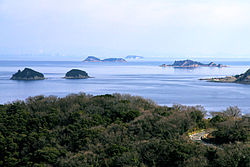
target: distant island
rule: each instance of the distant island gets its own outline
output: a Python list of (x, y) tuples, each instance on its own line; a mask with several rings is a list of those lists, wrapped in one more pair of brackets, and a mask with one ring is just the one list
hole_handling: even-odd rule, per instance
[(41, 80), (45, 79), (45, 78), (43, 74), (33, 70), (29, 68), (26, 68), (22, 71), (20, 70), (19, 69), (17, 73), (13, 74), (13, 77), (12, 75), (11, 80)]
[(121, 58), (109, 58), (102, 60), (102, 62), (127, 62), (125, 59)]
[(88, 56), (84, 61), (85, 62), (102, 62), (102, 60), (96, 57), (92, 56)]
[(239, 75), (231, 76), (229, 76), (221, 78), (215, 78), (199, 79), (202, 80), (206, 80), (210, 82), (215, 82), (230, 83), (237, 83), (246, 84), (250, 84), (250, 69), (248, 70), (244, 73)]
[(88, 56), (83, 62), (127, 62), (125, 59), (121, 58), (107, 58), (102, 60), (96, 57), (92, 56)]
[(213, 62), (208, 63), (210, 64), (204, 64), (196, 61), (188, 60), (183, 60), (181, 61), (175, 61), (172, 65), (168, 65), (164, 64), (160, 65), (160, 67), (168, 67), (183, 68), (189, 68), (204, 67), (227, 67), (224, 65), (220, 64), (216, 64)]
[(144, 59), (144, 57), (140, 56), (133, 55), (129, 55), (124, 58), (126, 59), (135, 60)]
[(86, 72), (78, 69), (73, 69), (69, 71), (68, 71), (65, 76), (64, 78), (69, 79), (85, 79), (90, 78)]

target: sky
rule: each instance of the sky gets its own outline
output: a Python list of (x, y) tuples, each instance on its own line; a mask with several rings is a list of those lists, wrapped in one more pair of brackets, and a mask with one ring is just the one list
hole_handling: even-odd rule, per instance
[(112, 57), (124, 57), (128, 55), (136, 55), (153, 58), (163, 58), (167, 59), (184, 58), (222, 58), (235, 59), (250, 58), (250, 0), (0, 0), (0, 60), (81, 60), (90, 55), (94, 55), (101, 58)]

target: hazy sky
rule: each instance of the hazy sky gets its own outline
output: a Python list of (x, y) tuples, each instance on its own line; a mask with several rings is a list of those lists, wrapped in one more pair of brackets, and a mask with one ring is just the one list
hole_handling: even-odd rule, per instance
[(95, 55), (99, 57), (122, 57), (132, 54), (140, 55), (146, 57), (156, 57), (175, 58), (183, 57), (242, 58), (250, 58), (250, 0), (0, 0), (0, 59), (15, 59), (72, 60), (79, 60), (88, 55)]

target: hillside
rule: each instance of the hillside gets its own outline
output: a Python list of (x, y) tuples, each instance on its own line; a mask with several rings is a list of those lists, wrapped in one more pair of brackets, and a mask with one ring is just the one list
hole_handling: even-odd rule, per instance
[[(0, 106), (0, 166), (51, 166), (68, 167), (89, 166), (102, 167), (106, 166), (115, 167), (119, 166), (158, 167), (222, 167), (244, 167), (249, 166), (249, 143), (248, 135), (249, 123), (246, 118), (240, 116), (239, 110), (234, 107), (228, 109), (221, 114), (214, 115), (212, 119), (205, 119), (205, 111), (202, 106), (190, 107), (178, 105), (171, 107), (159, 106), (149, 100), (134, 96), (117, 94), (109, 95), (94, 96), (82, 94), (70, 95), (64, 98), (39, 96), (29, 98), (25, 101), (18, 101)], [(216, 143), (219, 147), (211, 147), (192, 140), (188, 137), (188, 134), (199, 129), (206, 129), (209, 128), (214, 128), (212, 142)]]
[(235, 76), (236, 80), (235, 82), (240, 83), (246, 83), (250, 84), (250, 70), (249, 68), (246, 72), (240, 75), (237, 75)]
[(220, 78), (211, 78), (199, 79), (202, 80), (206, 80), (210, 82), (214, 82), (229, 83), (235, 83), (246, 84), (250, 84), (250, 69), (248, 70), (244, 73), (239, 75), (231, 76), (224, 77)]

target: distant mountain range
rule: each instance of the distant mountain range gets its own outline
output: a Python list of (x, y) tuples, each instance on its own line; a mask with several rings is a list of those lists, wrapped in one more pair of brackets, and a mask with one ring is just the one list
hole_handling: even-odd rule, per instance
[(176, 61), (171, 65), (162, 64), (161, 67), (169, 67), (184, 68), (189, 68), (204, 67), (227, 67), (224, 65), (220, 64), (216, 64), (213, 62), (208, 63), (210, 64), (204, 64), (196, 61), (188, 60), (183, 60), (181, 61)]
[(110, 58), (104, 59), (102, 60), (96, 57), (92, 56), (88, 56), (83, 62), (127, 62), (125, 59), (121, 58)]

